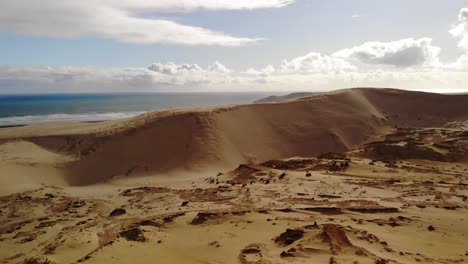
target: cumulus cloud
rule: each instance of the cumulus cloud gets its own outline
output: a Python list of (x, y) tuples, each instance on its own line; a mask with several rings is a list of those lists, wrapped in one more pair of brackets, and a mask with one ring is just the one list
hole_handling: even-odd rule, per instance
[(468, 53), (462, 55), (453, 63), (447, 65), (446, 68), (463, 71), (468, 71)]
[(293, 59), (289, 61), (285, 60), (282, 63), (279, 70), (283, 73), (299, 72), (300, 73), (313, 73), (335, 71), (353, 71), (357, 69), (354, 65), (342, 58), (334, 56), (323, 55), (314, 51), (303, 56), (298, 57)]
[(154, 72), (170, 75), (177, 75), (192, 72), (202, 72), (203, 70), (201, 67), (196, 64), (176, 64), (172, 62), (167, 62), (169, 63), (154, 63), (148, 67), (148, 69)]
[(232, 71), (216, 60), (214, 63), (204, 68), (196, 64), (176, 64), (172, 62), (164, 63), (154, 63), (147, 68), (147, 69), (151, 71), (153, 76), (153, 83), (157, 84), (159, 83), (163, 83), (171, 85), (178, 85), (218, 83), (232, 82), (233, 78), (230, 74)]
[(344, 71), (321, 71), (305, 72), (300, 69), (295, 71), (290, 69), (286, 72), (271, 65), (258, 69), (251, 68), (245, 71), (235, 71), (218, 62), (205, 66), (194, 64), (178, 64), (169, 62), (167, 63), (155, 63), (147, 67), (135, 68), (68, 67), (27, 67), (23, 68), (0, 66), (0, 89), (2, 93), (23, 92), (33, 93), (42, 92), (96, 92), (135, 91), (235, 91), (268, 90), (311, 90), (324, 91), (346, 87), (368, 86), (379, 87), (390, 87), (410, 89), (424, 89), (428, 91), (445, 91), (440, 87), (468, 87), (468, 68), (452, 68), (448, 70), (444, 68), (434, 68), (380, 69), (362, 70), (356, 69)]
[(228, 74), (232, 72), (232, 70), (231, 70), (219, 62), (217, 61), (215, 61), (212, 65), (208, 66), (208, 69), (206, 69), (210, 72), (214, 72), (224, 74)]
[[(467, 91), (468, 83), (468, 53), (464, 53), (456, 61), (443, 63), (439, 61), (440, 48), (433, 45), (430, 38), (409, 38), (390, 42), (366, 42), (360, 45), (328, 54), (313, 52), (294, 58), (285, 60), (277, 65), (271, 65), (261, 68), (249, 68), (243, 71), (236, 71), (216, 61), (209, 65), (166, 63), (153, 63), (147, 67), (135, 68), (66, 67), (16, 67), (0, 66), (0, 92), (44, 92), (44, 87), (48, 91), (62, 92), (111, 91), (228, 91), (275, 90), (310, 90), (325, 91), (338, 88), (363, 86), (388, 87), (444, 92), (460, 92)], [(460, 39), (460, 46), (465, 48), (468, 9), (464, 8), (460, 13), (458, 19), (460, 23), (452, 28), (451, 33)], [(182, 1), (174, 1), (173, 6), (167, 5), (167, 11), (175, 6), (181, 10), (206, 9), (217, 9), (216, 5), (218, 1), (199, 1), (198, 3), (212, 3), (213, 5), (178, 6)], [(458, 87), (462, 88), (448, 90), (440, 87)], [(276, 2), (286, 4), (288, 0)], [(125, 0), (118, 3), (124, 6)], [(242, 8), (253, 8), (246, 5)]]
[(460, 40), (458, 44), (459, 47), (468, 50), (468, 8), (462, 8), (459, 13), (458, 18), (458, 22), (460, 22), (449, 31), (452, 35)]
[(270, 81), (271, 77), (276, 71), (276, 69), (271, 65), (269, 65), (265, 67), (260, 69), (250, 68), (243, 72), (247, 77), (248, 78), (252, 78), (252, 81), (258, 83), (266, 83)]
[(108, 0), (87, 0), (73, 1), (51, 0), (32, 1), (28, 0), (1, 0), (0, 5), (0, 29), (11, 31), (22, 34), (56, 37), (68, 37), (95, 36), (112, 39), (117, 41), (131, 43), (162, 43), (192, 45), (211, 45), (234, 46), (244, 45), (260, 40), (260, 38), (251, 38), (237, 37), (203, 28), (181, 24), (165, 19), (153, 19), (144, 17), (143, 11), (160, 13), (169, 12), (187, 12), (199, 9), (214, 10), (228, 10), (270, 8), (279, 8), (290, 4), (295, 0), (251, 0), (229, 1), (207, 0), (192, 1), (186, 0), (164, 0), (160, 1), (142, 0), (131, 1), (127, 0), (120, 1)]
[(197, 64), (177, 64), (172, 62), (164, 63), (154, 63), (149, 66), (148, 69), (154, 72), (167, 75), (174, 75), (178, 76), (186, 74), (230, 74), (231, 70), (216, 60), (215, 62), (205, 68), (202, 67)]
[(65, 88), (75, 92), (90, 88), (96, 91), (103, 91), (128, 90), (133, 91), (170, 90), (178, 87), (182, 89), (195, 85), (220, 84), (232, 83), (237, 82), (236, 77), (229, 68), (218, 62), (216, 62), (206, 67), (202, 67), (196, 64), (178, 64), (171, 62), (165, 63), (154, 63), (145, 68), (119, 68), (97, 67), (10, 67), (4, 66), (0, 67), (0, 87), (2, 92), (14, 91), (17, 88), (23, 88), (42, 89), (46, 87), (53, 90), (56, 89), (67, 92)]
[(68, 87), (85, 87), (89, 85), (101, 85), (108, 84), (117, 87), (137, 83), (142, 84), (143, 79), (151, 83), (151, 72), (143, 68), (118, 68), (82, 67), (69, 67), (65, 66), (61, 67), (9, 67), (5, 66), (0, 68), (0, 87), (9, 88), (7, 84), (12, 84), (16, 83), (16, 86), (26, 85), (31, 85), (34, 87), (46, 87), (50, 88), (59, 87), (63, 88)]
[(340, 50), (332, 55), (333, 57), (358, 61), (367, 64), (389, 65), (402, 68), (417, 66), (436, 66), (439, 62), (439, 58), (440, 48), (431, 44), (432, 39), (428, 38), (421, 38), (419, 39), (409, 38), (396, 41), (384, 42), (365, 42), (364, 44), (347, 49)]
[(250, 68), (245, 71), (246, 74), (251, 75), (265, 76), (269, 76), (270, 75), (276, 71), (274, 67), (271, 65), (269, 65), (265, 67), (260, 69)]

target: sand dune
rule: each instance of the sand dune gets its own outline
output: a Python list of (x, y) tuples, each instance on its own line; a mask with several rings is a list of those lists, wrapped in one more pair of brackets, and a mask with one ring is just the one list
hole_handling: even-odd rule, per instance
[(284, 102), (204, 108), (163, 110), (123, 120), (94, 123), (52, 123), (0, 129), (0, 263), (243, 263), (324, 263), (347, 264), (465, 263), (468, 259), (466, 246), (468, 202), (468, 95), (443, 95), (387, 89), (351, 89)]
[(323, 94), (324, 93), (316, 92), (294, 92), (296, 93), (291, 93), (286, 95), (278, 96), (269, 96), (255, 101), (255, 103), (264, 103), (279, 102), (284, 101), (297, 99), (305, 97), (309, 97), (311, 96)]
[(117, 176), (148, 175), (177, 170), (194, 171), (213, 171), (230, 169), (241, 163), (253, 163), (273, 159), (297, 156), (314, 156), (324, 152), (341, 152), (363, 143), (371, 137), (396, 126), (409, 126), (416, 127), (439, 126), (449, 122), (468, 119), (468, 111), (464, 110), (468, 102), (468, 95), (445, 95), (389, 89), (361, 89), (344, 90), (285, 102), (205, 108), (168, 110), (153, 112), (125, 120), (94, 123), (58, 123), (33, 125), (22, 127), (0, 129), (0, 140), (6, 142), (14, 139), (30, 142), (47, 151), (74, 157), (73, 161), (63, 163), (61, 170), (69, 185), (81, 185), (97, 183)]
[[(384, 156), (373, 155), (373, 160), (360, 157), (363, 153), (358, 150), (345, 153), (330, 153), (316, 157), (273, 160), (258, 164), (244, 164), (229, 172), (193, 178), (182, 173), (173, 178), (184, 178), (175, 184), (168, 184), (169, 178), (151, 177), (152, 181), (136, 182), (128, 177), (119, 182), (79, 187), (65, 187), (45, 186), (33, 190), (0, 197), (0, 263), (151, 263), (155, 261), (159, 263), (328, 263), (344, 264), (359, 263), (370, 264), (447, 263), (465, 263), (468, 259), (465, 242), (468, 229), (466, 224), (468, 184), (468, 162), (440, 162), (424, 160), (389, 159)], [(419, 135), (424, 135), (413, 142), (428, 147), (434, 138), (443, 143), (455, 139), (465, 142), (468, 136), (462, 129), (444, 128), (418, 129), (406, 130), (387, 135), (385, 143), (399, 144)], [(381, 140), (369, 144), (383, 144)]]

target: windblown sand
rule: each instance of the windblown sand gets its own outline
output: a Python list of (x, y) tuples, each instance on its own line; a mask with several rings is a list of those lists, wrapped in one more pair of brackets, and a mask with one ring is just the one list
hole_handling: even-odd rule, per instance
[(195, 109), (178, 109), (154, 112), (126, 120), (94, 123), (59, 123), (0, 129), (0, 263), (348, 263), (463, 263), (468, 260), (468, 121), (468, 95), (443, 95), (387, 89), (351, 89), (284, 102)]

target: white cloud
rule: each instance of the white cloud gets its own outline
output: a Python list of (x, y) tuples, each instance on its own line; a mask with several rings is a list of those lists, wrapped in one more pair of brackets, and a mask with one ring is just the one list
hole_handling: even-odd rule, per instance
[(468, 92), (468, 71), (462, 71), (426, 70), (412, 70), (396, 71), (377, 69), (376, 70), (364, 71), (336, 72), (326, 72), (306, 75), (302, 74), (293, 73), (285, 75), (274, 75), (265, 86), (259, 86), (259, 89), (266, 87), (271, 90), (311, 91), (327, 91), (344, 88), (353, 87), (388, 87), (413, 90), (421, 90), (431, 92)]
[(50, 91), (74, 92), (93, 91), (97, 92), (112, 91), (152, 91), (163, 90), (168, 91), (176, 89), (184, 90), (191, 86), (232, 83), (237, 82), (235, 74), (225, 66), (218, 62), (214, 62), (213, 64), (206, 67), (202, 67), (196, 64), (176, 64), (172, 62), (166, 63), (155, 63), (146, 68), (118, 68), (96, 67), (10, 67), (5, 66), (0, 67), (0, 82), (1, 92), (13, 92), (17, 89), (30, 89), (30, 92), (43, 92), (44, 86)]
[(294, 70), (290, 68), (286, 71), (275, 69), (272, 65), (259, 69), (251, 68), (245, 71), (235, 71), (218, 62), (205, 66), (194, 64), (178, 64), (170, 62), (166, 63), (155, 63), (146, 68), (59, 67), (33, 67), (21, 68), (0, 66), (0, 85), (2, 93), (23, 92), (31, 93), (50, 92), (101, 92), (130, 91), (232, 91), (271, 90), (311, 90), (324, 91), (346, 87), (368, 86), (375, 87), (390, 87), (431, 91), (443, 91), (442, 87), (455, 88), (466, 88), (459, 91), (468, 91), (468, 68), (422, 68), (392, 69), (375, 68), (371, 70), (354, 69), (350, 70), (325, 70), (308, 72), (301, 68)]
[(362, 16), (359, 14), (354, 14), (350, 17), (353, 19), (358, 19)]
[(131, 1), (127, 0), (122, 1), (106, 0), (86, 0), (74, 1), (52, 0), (33, 1), (29, 0), (1, 0), (0, 5), (0, 29), (11, 31), (22, 34), (56, 37), (68, 37), (95, 36), (112, 39), (117, 41), (131, 43), (164, 43), (190, 45), (211, 45), (238, 46), (258, 41), (260, 38), (251, 38), (237, 37), (199, 27), (185, 25), (164, 19), (154, 19), (146, 18), (140, 13), (149, 11), (158, 13), (169, 12), (189, 12), (197, 9), (218, 10), (252, 9), (263, 8), (279, 8), (290, 4), (295, 0), (246, 0), (234, 1), (200, 0), (196, 1), (182, 0), (164, 0), (160, 1), (142, 0)]
[(464, 49), (468, 50), (468, 8), (462, 8), (459, 13), (458, 18), (459, 23), (455, 26), (449, 31), (453, 36), (459, 38), (460, 40), (458, 44), (458, 46)]
[(280, 71), (283, 73), (299, 72), (302, 73), (313, 73), (335, 71), (353, 71), (357, 69), (356, 67), (344, 59), (339, 57), (324, 55), (316, 52), (312, 52), (302, 56), (293, 59), (289, 61), (284, 60), (280, 67)]
[(191, 0), (159, 0), (155, 1), (149, 0), (122, 0), (118, 1), (110, 0), (101, 0), (101, 2), (123, 8), (127, 8), (137, 10), (139, 9), (152, 10), (160, 12), (190, 12), (198, 9), (213, 10), (238, 10), (243, 9), (250, 10), (262, 8), (280, 8), (291, 4), (296, 0), (240, 0), (230, 1), (208, 0), (199, 0), (195, 1)]
[[(269, 65), (261, 69), (249, 68), (244, 71), (235, 71), (216, 61), (210, 65), (202, 66), (197, 64), (155, 63), (145, 68), (56, 67), (25, 67), (21, 68), (0, 66), (0, 92), (82, 92), (91, 91), (95, 92), (124, 91), (223, 91), (280, 90), (311, 90), (324, 91), (346, 87), (388, 87), (443, 92), (468, 92), (468, 53), (462, 54), (456, 61), (443, 63), (439, 61), (440, 48), (433, 45), (430, 38), (409, 38), (390, 42), (369, 42), (329, 54), (314, 52), (284, 61), (277, 66)], [(459, 15), (459, 24), (449, 32), (460, 39), (460, 46), (464, 47), (467, 34), (468, 9), (464, 8)], [(197, 8), (218, 9), (215, 5), (219, 1), (198, 1), (206, 6), (199, 5), (182, 7), (178, 6), (183, 1), (173, 1), (174, 6), (182, 10), (192, 10)], [(170, 10), (171, 6), (167, 5), (165, 10)], [(119, 2), (123, 5), (127, 2)], [(241, 8), (251, 8), (246, 6)]]
[(229, 69), (225, 66), (219, 62), (217, 61), (215, 61), (212, 65), (208, 66), (207, 70), (210, 72), (215, 72), (223, 74), (228, 74), (232, 72), (233, 71)]
[(151, 81), (150, 71), (143, 68), (117, 68), (81, 67), (19, 67), (0, 67), (0, 87), (8, 88), (8, 84), (15, 84), (15, 86), (30, 85), (36, 88), (38, 87), (59, 88), (63, 89), (67, 87), (85, 87), (89, 85), (100, 84), (108, 84), (116, 86), (114, 87), (125, 86), (127, 84), (140, 83), (144, 80)]
[(409, 38), (396, 41), (386, 42), (365, 42), (364, 44), (347, 49), (340, 50), (332, 55), (333, 57), (358, 61), (367, 64), (389, 65), (403, 68), (417, 66), (435, 66), (439, 64), (439, 58), (440, 48), (431, 44), (432, 39), (428, 38), (421, 38), (419, 39)]
[(169, 63), (154, 63), (148, 67), (148, 69), (154, 72), (155, 72), (168, 75), (175, 75), (187, 73), (192, 72), (202, 72), (203, 70), (199, 65), (195, 64), (176, 64), (172, 62), (167, 62)]
[(268, 76), (275, 72), (276, 71), (274, 67), (271, 65), (269, 65), (261, 69), (250, 68), (245, 71), (246, 74), (251, 75), (264, 76)]
[(250, 68), (243, 72), (247, 77), (248, 78), (253, 78), (252, 81), (258, 83), (266, 83), (270, 81), (271, 77), (276, 71), (276, 69), (271, 65), (269, 65), (265, 67), (260, 69)]
[(468, 53), (460, 56), (454, 63), (446, 65), (450, 69), (452, 69), (464, 71), (468, 71)]
[(172, 62), (161, 64), (163, 63), (154, 63), (147, 68), (152, 72), (152, 84), (158, 84), (162, 83), (170, 85), (185, 85), (196, 84), (223, 83), (230, 82), (234, 79), (231, 74), (232, 71), (222, 64), (216, 61), (214, 63), (204, 68), (196, 64), (176, 64)]

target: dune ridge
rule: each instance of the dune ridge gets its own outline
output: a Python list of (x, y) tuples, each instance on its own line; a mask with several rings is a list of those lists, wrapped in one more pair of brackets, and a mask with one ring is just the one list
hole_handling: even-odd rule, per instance
[(59, 153), (72, 159), (54, 166), (70, 185), (86, 185), (104, 181), (116, 176), (150, 175), (175, 170), (198, 171), (213, 171), (230, 169), (241, 163), (256, 163), (272, 159), (300, 156), (315, 156), (324, 152), (343, 152), (366, 142), (370, 137), (380, 135), (396, 126), (426, 127), (443, 125), (450, 122), (468, 120), (468, 111), (464, 110), (468, 104), (468, 95), (446, 95), (390, 89), (355, 88), (285, 102), (169, 110), (157, 111), (122, 120), (93, 123), (60, 123), (40, 124), (23, 127), (5, 128), (0, 130), (0, 142), (28, 141), (49, 152)]

